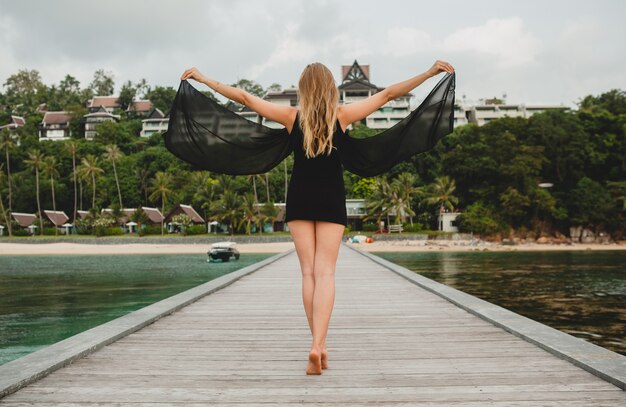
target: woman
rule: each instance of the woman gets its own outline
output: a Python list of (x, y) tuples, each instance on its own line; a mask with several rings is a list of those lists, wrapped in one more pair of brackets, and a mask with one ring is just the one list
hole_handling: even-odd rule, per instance
[(181, 80), (192, 79), (203, 83), (226, 97), (246, 106), (267, 119), (283, 124), (295, 142), (293, 171), (288, 186), (285, 218), (295, 245), (302, 273), (302, 290), (303, 302), (310, 329), (313, 335), (306, 374), (321, 374), (323, 369), (328, 368), (328, 353), (326, 347), (326, 338), (335, 296), (334, 274), (339, 248), (347, 221), (342, 168), (338, 153), (347, 127), (352, 123), (362, 120), (388, 102), (405, 94), (429, 78), (443, 72), (453, 73), (454, 69), (448, 62), (437, 60), (430, 69), (405, 81), (397, 83), (361, 101), (338, 106), (339, 96), (333, 75), (327, 67), (320, 63), (312, 63), (306, 66), (300, 77), (298, 89), (299, 108), (274, 104), (241, 89), (229, 86), (207, 78), (194, 67), (187, 70), (181, 75)]

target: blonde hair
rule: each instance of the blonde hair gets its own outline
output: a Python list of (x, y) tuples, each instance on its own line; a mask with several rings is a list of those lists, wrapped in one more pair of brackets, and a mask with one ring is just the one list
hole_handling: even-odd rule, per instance
[(299, 113), (299, 121), (304, 137), (303, 147), (307, 158), (314, 157), (326, 152), (329, 156), (333, 148), (332, 137), (337, 118), (336, 111), (339, 100), (339, 93), (331, 72), (323, 63), (316, 62), (307, 65), (300, 76), (298, 88), (298, 96), (300, 108)]

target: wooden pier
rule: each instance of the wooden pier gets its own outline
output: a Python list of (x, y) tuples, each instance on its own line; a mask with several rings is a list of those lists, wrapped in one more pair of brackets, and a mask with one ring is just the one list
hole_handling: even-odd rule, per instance
[[(51, 372), (1, 399), (0, 405), (12, 406), (159, 405), (297, 406), (306, 405), (362, 406), (371, 404), (397, 406), (626, 406), (626, 392), (616, 385), (567, 360), (480, 317), (436, 293), (415, 283), (359, 251), (342, 244), (336, 272), (336, 297), (327, 340), (329, 367), (319, 376), (305, 374), (311, 338), (301, 299), (301, 277), (297, 257), (294, 251), (171, 313)], [(626, 367), (618, 363), (613, 365), (616, 381), (623, 377)]]

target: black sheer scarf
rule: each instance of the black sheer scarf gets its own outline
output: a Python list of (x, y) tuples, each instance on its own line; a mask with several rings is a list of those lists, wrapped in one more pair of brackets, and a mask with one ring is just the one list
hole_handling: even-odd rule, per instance
[[(168, 128), (164, 135), (166, 148), (177, 157), (191, 164), (193, 170), (207, 170), (218, 173), (233, 175), (261, 174), (269, 171), (285, 159), (293, 150), (293, 141), (286, 128), (271, 128), (247, 119), (224, 107), (196, 89), (186, 80), (182, 80), (170, 111)], [(453, 131), (455, 95), (455, 73), (446, 73), (417, 108), (395, 125), (367, 138), (353, 138), (347, 130), (337, 149), (345, 169), (359, 176), (368, 177), (382, 174), (398, 163), (414, 155), (432, 149), (440, 139)]]

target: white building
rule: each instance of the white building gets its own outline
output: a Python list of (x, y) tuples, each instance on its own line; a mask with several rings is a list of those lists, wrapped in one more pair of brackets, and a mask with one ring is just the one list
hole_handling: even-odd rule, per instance
[(149, 137), (158, 132), (164, 132), (168, 129), (169, 115), (169, 111), (166, 116), (159, 108), (154, 108), (150, 114), (146, 118), (142, 120), (142, 129), (140, 133), (140, 137)]
[(450, 232), (458, 232), (458, 225), (456, 219), (461, 212), (440, 212), (438, 218), (439, 231)]
[(71, 118), (69, 113), (65, 111), (47, 111), (44, 115), (42, 122), (38, 124), (39, 136), (39, 140), (65, 140), (70, 138), (72, 134), (70, 127)]
[(544, 105), (522, 104), (508, 104), (505, 99), (491, 98), (493, 99), (481, 99), (476, 103), (471, 103), (461, 102), (455, 103), (454, 126), (470, 123), (474, 123), (481, 126), (493, 120), (508, 117), (515, 117), (528, 118), (535, 114), (549, 110), (570, 110), (569, 107), (561, 105)]

